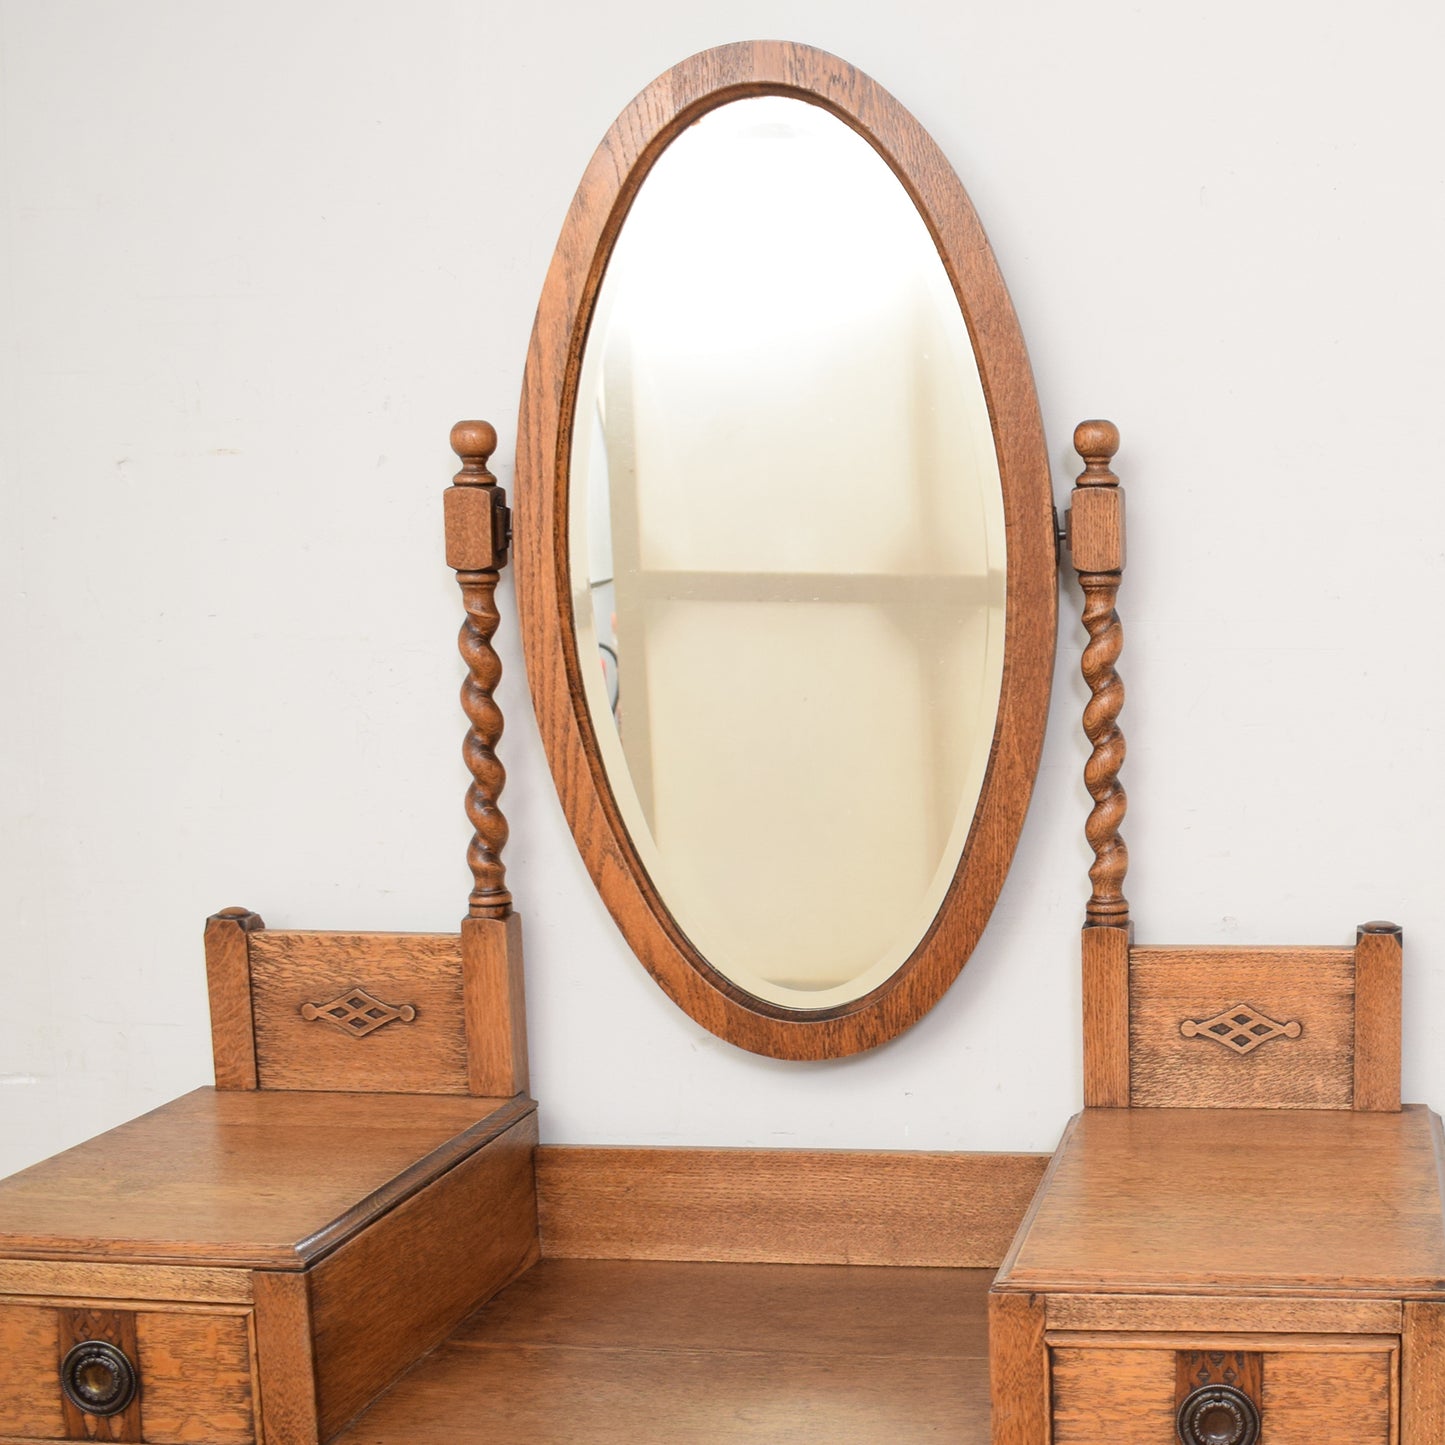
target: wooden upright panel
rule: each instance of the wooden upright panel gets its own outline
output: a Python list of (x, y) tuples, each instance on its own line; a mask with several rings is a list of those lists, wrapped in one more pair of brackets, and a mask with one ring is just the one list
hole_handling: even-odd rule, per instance
[(255, 1089), (258, 1085), (252, 1006), (249, 955), (249, 936), (265, 928), (260, 916), (243, 908), (227, 908), (207, 920), (204, 936), (216, 1087), (225, 1090)]
[(1082, 930), (1084, 1061), (1084, 1101), (1088, 1107), (1124, 1107), (1130, 1103), (1130, 956), (1132, 925), (1119, 926), (1091, 925)]
[(464, 1317), (537, 1259), (537, 1229), (532, 1157), (538, 1135), (534, 1116), (529, 1116), (314, 1268), (311, 1282), (321, 1428), (328, 1438), (425, 1351), (442, 1341)]
[(1354, 1103), (1355, 971), (1353, 950), (1324, 948), (1136, 947), (1131, 952), (1130, 1004), (1131, 1104), (1163, 1107), (1350, 1109)]
[(1406, 1302), (1402, 1344), (1401, 1445), (1434, 1445), (1445, 1440), (1445, 1300)]
[[(993, 1445), (1047, 1445), (1051, 1438), (1051, 1403), (1049, 1357), (1045, 1341), (1045, 1300), (1039, 1295), (994, 1293), (989, 1301), (990, 1373)], [(1099, 1440), (1090, 1445), (1104, 1445)]]
[(529, 1086), (527, 1057), (521, 917), (512, 912), (503, 918), (468, 917), (461, 923), (461, 938), (468, 1079), (471, 1093), (483, 1096), (505, 1096), (526, 1092)]
[(273, 930), (252, 935), (250, 954), (258, 1082), (262, 1089), (432, 1094), (469, 1092), (461, 947), (456, 934), (360, 933)]
[(548, 1147), (537, 1151), (537, 1181), (543, 1254), (553, 1257), (912, 1266), (996, 1267), (1000, 1263), (1048, 1162), (1048, 1156), (778, 1150)]
[(321, 1438), (317, 1405), (309, 1275), (262, 1272), (255, 1275), (254, 1285), (258, 1373), (260, 1385), (262, 1432), (266, 1445), (319, 1445)]

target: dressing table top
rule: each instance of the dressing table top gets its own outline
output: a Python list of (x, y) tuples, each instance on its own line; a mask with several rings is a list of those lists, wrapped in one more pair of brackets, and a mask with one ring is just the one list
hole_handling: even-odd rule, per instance
[(1445, 1294), (1445, 1199), (1442, 1195), (1442, 1136), (1440, 1119), (1419, 1105), (1394, 1113), (1277, 1110), (1089, 1109), (1072, 1121), (995, 1286), (1010, 1291), (1371, 1293), (1397, 1297)]

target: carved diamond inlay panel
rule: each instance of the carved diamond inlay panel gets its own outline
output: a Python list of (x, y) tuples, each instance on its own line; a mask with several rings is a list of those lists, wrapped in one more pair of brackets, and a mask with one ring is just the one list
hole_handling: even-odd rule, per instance
[(361, 1038), (395, 1021), (410, 1022), (416, 1018), (416, 1009), (409, 1004), (394, 1006), (382, 1002), (358, 986), (328, 1003), (318, 1005), (310, 1003), (303, 1004), (300, 1010), (302, 1017), (308, 1021), (319, 1021), (332, 1024), (352, 1037)]
[(1203, 1021), (1185, 1020), (1180, 1024), (1180, 1034), (1186, 1038), (1200, 1037), (1214, 1040), (1239, 1055), (1246, 1055), (1263, 1044), (1277, 1038), (1298, 1039), (1302, 1033), (1302, 1025), (1298, 1020), (1281, 1024), (1247, 1004), (1239, 1003)]

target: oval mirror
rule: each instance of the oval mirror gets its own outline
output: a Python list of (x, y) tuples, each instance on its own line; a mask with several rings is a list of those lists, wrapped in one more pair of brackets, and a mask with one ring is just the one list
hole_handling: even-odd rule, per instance
[(873, 1047), (917, 1020), (959, 973), (991, 912), (1019, 834), (1041, 746), (1055, 634), (1054, 536), (1047, 462), (1027, 360), (1005, 289), (963, 189), (928, 135), (884, 91), (834, 58), (799, 46), (757, 43), (704, 53), (661, 78), (620, 117), (582, 181), (546, 283), (529, 356), (518, 445), (518, 588), (533, 697), (564, 808), (596, 884), (635, 951), (666, 991), (702, 1025), (746, 1048), (786, 1058), (828, 1057)]

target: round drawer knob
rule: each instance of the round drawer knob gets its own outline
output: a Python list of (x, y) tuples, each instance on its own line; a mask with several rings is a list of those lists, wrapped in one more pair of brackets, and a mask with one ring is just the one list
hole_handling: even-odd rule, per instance
[(1184, 1445), (1255, 1445), (1260, 1431), (1260, 1415), (1255, 1403), (1243, 1391), (1229, 1385), (1206, 1385), (1192, 1391), (1180, 1405), (1177, 1418), (1178, 1435)]
[(82, 1412), (94, 1416), (110, 1416), (122, 1413), (136, 1396), (137, 1376), (134, 1367), (124, 1352), (112, 1344), (101, 1341), (84, 1341), (73, 1347), (65, 1356), (60, 1371), (62, 1388), (68, 1399)]

